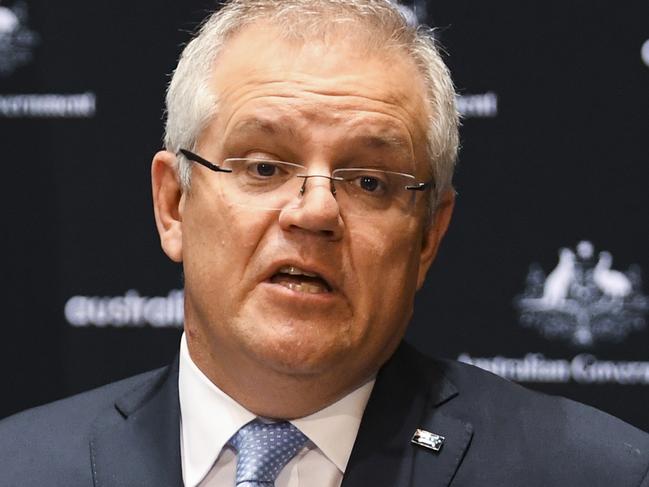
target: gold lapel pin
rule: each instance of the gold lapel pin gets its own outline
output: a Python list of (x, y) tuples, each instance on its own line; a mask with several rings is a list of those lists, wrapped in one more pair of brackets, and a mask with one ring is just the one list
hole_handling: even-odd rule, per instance
[(445, 439), (444, 437), (428, 431), (420, 429), (417, 429), (412, 437), (411, 442), (419, 446), (438, 452), (441, 448)]

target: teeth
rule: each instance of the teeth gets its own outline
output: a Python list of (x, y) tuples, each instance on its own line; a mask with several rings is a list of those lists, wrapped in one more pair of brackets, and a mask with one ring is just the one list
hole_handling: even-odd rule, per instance
[(327, 293), (331, 291), (328, 285), (318, 274), (306, 271), (293, 265), (287, 265), (280, 268), (276, 274), (271, 278), (271, 282), (281, 285), (296, 292), (301, 292), (311, 294)]
[(316, 284), (308, 283), (283, 282), (282, 282), (280, 282), (281, 285), (287, 288), (297, 292), (303, 292), (312, 294), (316, 294), (323, 293), (327, 292), (323, 287)]
[(278, 270), (279, 273), (283, 273), (291, 275), (304, 275), (310, 277), (319, 277), (317, 274), (308, 272), (298, 268), (294, 266), (284, 266)]

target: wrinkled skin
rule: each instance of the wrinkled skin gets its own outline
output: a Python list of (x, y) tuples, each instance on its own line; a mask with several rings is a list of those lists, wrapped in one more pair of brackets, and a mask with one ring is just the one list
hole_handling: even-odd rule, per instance
[[(161, 150), (154, 158), (152, 172), (156, 219), (164, 251), (172, 260), (184, 263), (186, 332), (191, 358), (213, 382), (247, 408), (260, 415), (286, 418), (303, 416), (328, 405), (372, 376), (398, 346), (411, 316), (415, 291), (420, 288), (450, 219), (453, 203), (451, 194), (444, 195), (431, 225), (426, 225), (426, 194), (418, 195), (415, 208), (408, 215), (390, 213), (381, 218), (363, 218), (342, 214), (326, 178), (310, 178), (297, 210), (257, 211), (230, 204), (221, 197), (218, 178), (225, 177), (200, 166), (193, 167), (191, 191), (181, 192), (174, 170), (174, 155)], [(415, 66), (395, 53), (367, 54), (353, 38), (326, 44), (316, 41), (300, 45), (281, 39), (273, 28), (259, 25), (247, 28), (231, 39), (217, 61), (211, 85), (219, 101), (218, 114), (200, 137), (197, 152), (215, 163), (229, 157), (263, 157), (305, 164), (310, 174), (330, 175), (336, 167), (373, 166), (411, 173), (423, 182), (431, 177), (425, 150), (425, 89)], [(289, 264), (321, 275), (331, 286), (327, 292), (309, 293), (287, 288), (271, 279), (280, 266)]]

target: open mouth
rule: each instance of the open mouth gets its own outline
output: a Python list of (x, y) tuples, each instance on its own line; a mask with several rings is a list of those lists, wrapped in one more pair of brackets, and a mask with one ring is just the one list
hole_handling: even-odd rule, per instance
[(278, 284), (296, 292), (302, 292), (312, 294), (317, 294), (328, 293), (333, 290), (327, 281), (316, 273), (309, 272), (292, 265), (281, 267), (270, 279), (270, 283)]

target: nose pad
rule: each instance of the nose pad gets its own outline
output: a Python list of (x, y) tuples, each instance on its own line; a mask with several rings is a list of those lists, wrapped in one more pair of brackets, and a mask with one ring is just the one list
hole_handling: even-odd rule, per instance
[(334, 183), (335, 178), (329, 176), (323, 175), (302, 175), (297, 177), (303, 178), (303, 183), (300, 189), (300, 194), (301, 198), (305, 194), (307, 181), (308, 179), (313, 178), (319, 177), (329, 179), (330, 183), (330, 192), (335, 198), (336, 194), (336, 189)]
[[(324, 175), (302, 175), (297, 177), (303, 178), (303, 182), (300, 189), (298, 197), (298, 204), (300, 208), (308, 210), (310, 209), (317, 209), (319, 213), (340, 215), (340, 208), (339, 203), (336, 197), (336, 189), (334, 185), (334, 178)], [(315, 184), (316, 178), (329, 179), (329, 187), (324, 186), (326, 183)], [(315, 180), (307, 187), (308, 180), (313, 178)]]
[[(342, 219), (339, 205), (335, 195), (335, 190), (332, 177), (321, 175), (299, 176), (304, 179), (296, 198), (295, 204), (284, 208), (279, 217), (280, 225), (286, 230), (293, 228), (326, 235), (330, 238), (339, 238), (342, 234)], [(329, 188), (325, 183), (317, 184), (311, 183), (307, 189), (307, 180), (313, 178), (322, 178), (329, 179)]]

